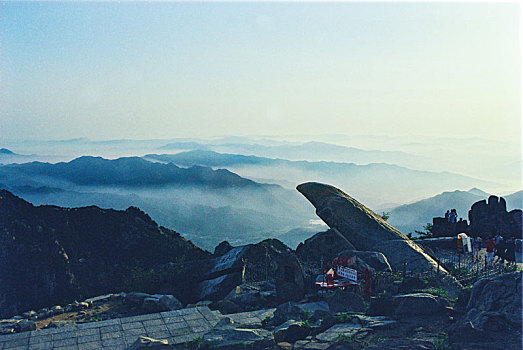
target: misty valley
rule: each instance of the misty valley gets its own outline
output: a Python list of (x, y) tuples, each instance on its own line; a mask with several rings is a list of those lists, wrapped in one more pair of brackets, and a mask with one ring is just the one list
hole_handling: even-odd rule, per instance
[[(406, 234), (421, 231), (426, 224), (452, 206), (457, 207), (459, 215), (466, 219), (468, 207), (477, 200), (488, 197), (489, 193), (470, 189), (475, 188), (499, 190), (505, 188), (504, 193), (512, 186), (452, 172), (437, 172), (406, 167), (409, 160), (415, 162), (427, 157), (400, 151), (371, 151), (322, 142), (291, 142), (279, 139), (252, 139), (231, 137), (218, 140), (137, 140), (93, 141), (82, 139), (65, 141), (21, 142), (11, 144), (0, 153), (0, 186), (37, 205), (54, 205), (66, 207), (97, 206), (104, 208), (125, 209), (132, 205), (142, 209), (161, 225), (177, 231), (203, 248), (212, 251), (217, 244), (225, 240), (234, 245), (253, 243), (269, 238), (276, 238), (293, 248), (314, 234), (327, 229), (327, 225), (317, 219), (313, 208), (294, 189), (300, 183), (308, 181), (324, 182), (345, 189), (376, 212), (389, 214), (389, 221)], [(522, 196), (521, 191), (506, 196), (509, 208), (521, 208)], [(80, 152), (105, 156), (86, 156)], [(321, 153), (327, 160), (320, 161)], [(403, 165), (391, 164), (394, 160)]]

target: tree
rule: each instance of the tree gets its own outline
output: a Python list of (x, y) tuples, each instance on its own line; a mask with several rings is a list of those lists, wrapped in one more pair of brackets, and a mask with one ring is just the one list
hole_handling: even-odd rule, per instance
[(384, 220), (386, 221), (388, 220), (390, 216), (390, 212), (381, 212), (383, 213), (379, 216)]
[(416, 232), (418, 234), (420, 239), (428, 238), (432, 238), (433, 236), (433, 231), (432, 233), (433, 227), (434, 226), (430, 223), (428, 223), (424, 226), (423, 227), (424, 231), (419, 231), (415, 230), (415, 234)]

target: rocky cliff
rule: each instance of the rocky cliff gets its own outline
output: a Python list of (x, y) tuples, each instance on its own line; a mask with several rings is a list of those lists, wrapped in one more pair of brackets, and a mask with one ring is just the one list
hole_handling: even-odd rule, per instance
[[(297, 186), (297, 190), (305, 196), (315, 207), (317, 215), (330, 227), (340, 233), (342, 237), (338, 238), (340, 248), (348, 241), (358, 250), (367, 251), (376, 251), (384, 254), (393, 270), (400, 270), (405, 269), (415, 272), (422, 272), (437, 269), (437, 262), (419, 246), (358, 201), (342, 191), (332, 186), (319, 183), (309, 182)], [(442, 273), (444, 284), (451, 289), (455, 294), (460, 287), (458, 282), (449, 275), (443, 268)], [(307, 248), (303, 246), (297, 250), (303, 250)]]
[(0, 317), (10, 316), (27, 310), (106, 293), (137, 289), (146, 281), (158, 288), (168, 289), (182, 297), (188, 291), (172, 282), (178, 280), (183, 281), (187, 272), (186, 266), (192, 261), (209, 258), (211, 255), (180, 236), (177, 232), (159, 226), (146, 214), (137, 208), (131, 207), (124, 211), (108, 210), (92, 207), (70, 209), (53, 206), (42, 206), (36, 207), (5, 190), (0, 190), (0, 275)]

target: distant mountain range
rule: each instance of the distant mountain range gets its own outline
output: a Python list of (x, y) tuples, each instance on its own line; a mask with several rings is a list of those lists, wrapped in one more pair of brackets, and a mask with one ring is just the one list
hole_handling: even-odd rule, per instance
[(9, 149), (5, 148), (0, 148), (0, 164), (5, 164), (19, 162), (25, 162), (29, 160), (31, 156), (29, 156), (21, 154), (16, 153)]
[(8, 149), (4, 148), (0, 148), (0, 155), (15, 155), (17, 154), (13, 152)]
[(349, 162), (359, 164), (366, 164), (380, 162), (384, 162), (406, 166), (414, 167), (419, 165), (422, 161), (427, 160), (423, 157), (403, 152), (397, 151), (365, 150), (353, 147), (349, 147), (323, 142), (317, 142), (274, 144), (244, 143), (239, 142), (231, 143), (202, 143), (189, 141), (187, 142), (175, 142), (167, 144), (159, 149), (164, 150), (211, 150), (222, 153), (227, 153), (249, 155), (254, 155), (273, 158), (280, 158), (292, 160), (327, 161)]
[(52, 164), (36, 162), (0, 166), (0, 186), (37, 204), (51, 204), (69, 207), (96, 205), (105, 208), (125, 209), (130, 206), (140, 206), (161, 224), (181, 232), (203, 248), (212, 250), (220, 241), (227, 240), (235, 244), (251, 243), (257, 240), (277, 236), (295, 228), (308, 227), (310, 219), (314, 217), (314, 210), (293, 190), (285, 189), (277, 185), (258, 183), (223, 169), (214, 170), (208, 167), (196, 166), (182, 168), (175, 165), (152, 162), (136, 157), (122, 158), (111, 160), (95, 157), (81, 157), (69, 162)]
[(105, 186), (109, 185), (120, 186), (154, 186), (177, 185), (193, 185), (214, 187), (247, 186), (257, 187), (261, 185), (223, 169), (213, 170), (207, 167), (195, 166), (187, 169), (178, 167), (173, 164), (166, 164), (152, 163), (137, 157), (129, 157), (110, 160), (99, 157), (84, 156), (65, 163), (58, 163), (54, 164), (37, 162), (7, 165), (0, 169), (0, 176), (16, 176), (17, 173), (27, 176), (47, 177), (70, 182), (77, 185), (94, 186)]
[[(472, 204), (478, 201), (486, 199), (491, 195), (479, 189), (474, 188), (468, 191), (461, 191), (445, 192), (432, 197), (409, 204), (403, 205), (390, 210), (390, 217), (387, 221), (404, 233), (414, 232), (416, 230), (423, 231), (423, 226), (432, 222), (432, 217), (443, 217), (446, 211), (455, 208), (459, 217), (468, 220), (468, 212)], [(507, 210), (518, 209), (523, 209), (523, 191), (519, 191), (510, 195), (502, 196), (507, 202)]]
[(462, 188), (498, 186), (498, 184), (447, 172), (435, 172), (414, 170), (396, 165), (383, 163), (375, 163), (364, 165), (358, 165), (353, 163), (294, 161), (262, 157), (233, 154), (226, 154), (205, 150), (195, 150), (172, 154), (146, 154), (145, 159), (174, 163), (181, 166), (192, 166), (197, 165), (228, 169), (244, 177), (260, 179), (264, 182), (275, 182), (284, 185), (290, 182), (294, 186), (305, 181), (316, 181), (331, 184), (349, 193), (366, 205), (372, 208), (390, 207), (451, 189)]

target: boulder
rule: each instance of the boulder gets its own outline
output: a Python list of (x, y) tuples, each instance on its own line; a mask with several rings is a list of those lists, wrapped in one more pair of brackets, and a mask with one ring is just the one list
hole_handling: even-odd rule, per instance
[(266, 326), (271, 327), (279, 326), (285, 322), (292, 319), (297, 320), (302, 320), (305, 313), (299, 306), (299, 304), (295, 302), (288, 302), (278, 306), (274, 312), (273, 317), (266, 324)]
[(136, 306), (142, 305), (144, 299), (150, 296), (150, 295), (146, 293), (136, 292), (128, 292), (130, 293), (126, 293), (124, 299), (124, 303)]
[(402, 239), (407, 239), (403, 234), (389, 224), (379, 216), (348, 195), (333, 186), (318, 183), (308, 182), (297, 186), (297, 190), (301, 193), (313, 204), (316, 209), (316, 213), (330, 228), (336, 228), (357, 250), (372, 250), (375, 244), (384, 241)]
[(321, 301), (304, 303), (295, 305), (301, 310), (302, 315), (322, 315), (331, 314), (331, 311), (329, 305), (326, 301), (323, 300)]
[(212, 300), (218, 300), (223, 298), (234, 288), (242, 282), (241, 273), (236, 273), (225, 274), (218, 277), (200, 282), (197, 286), (197, 295), (199, 300), (205, 299)]
[(370, 315), (381, 316), (379, 315), (390, 316), (394, 314), (394, 305), (393, 301), (392, 296), (388, 295), (387, 296), (383, 296), (371, 297), (370, 300), (369, 309), (367, 313)]
[(297, 190), (301, 193), (315, 206), (317, 215), (330, 227), (336, 229), (360, 251), (379, 251), (386, 256), (392, 268), (396, 270), (402, 269), (405, 260), (413, 261), (411, 268), (420, 271), (425, 271), (437, 265), (435, 261), (413, 242), (379, 216), (353, 198), (342, 191), (332, 186), (318, 183), (305, 183), (297, 186)]
[(397, 350), (401, 349), (410, 350), (429, 350), (438, 349), (433, 343), (432, 341), (420, 339), (386, 339), (381, 341), (375, 346), (368, 347), (367, 350)]
[(471, 342), (475, 342), (488, 339), (488, 335), (485, 332), (478, 329), (469, 321), (463, 321), (453, 326), (449, 331), (449, 340), (453, 343)]
[(301, 264), (295, 254), (289, 253), (284, 253), (279, 256), (277, 264), (278, 265), (275, 276), (276, 294), (280, 301), (296, 301), (301, 300), (304, 296), (305, 290), (304, 273)]
[(0, 335), (11, 334), (15, 332), (15, 330), (16, 324), (20, 321), (16, 320), (10, 319), (0, 320)]
[(165, 308), (162, 307), (158, 298), (148, 297), (143, 299), (142, 308), (146, 313), (154, 313), (158, 312), (165, 311)]
[(517, 209), (507, 212), (505, 199), (495, 196), (490, 196), (487, 201), (484, 200), (474, 203), (468, 213), (470, 224), (468, 231), (469, 235), (475, 236), (480, 236), (486, 239), (488, 235), (496, 234), (498, 233), (507, 238), (511, 237), (522, 238), (523, 227), (521, 218), (523, 214), (521, 210)]
[(315, 336), (316, 340), (322, 342), (333, 343), (342, 339), (345, 339), (350, 337), (357, 333), (362, 327), (357, 321), (349, 323), (342, 323), (336, 324), (328, 329), (326, 331)]
[(430, 316), (439, 314), (443, 312), (447, 304), (439, 297), (425, 293), (414, 293), (399, 295), (393, 297), (393, 302), (396, 315), (413, 316), (421, 315)]
[(274, 339), (272, 335), (269, 331), (262, 329), (250, 329), (245, 327), (239, 328), (228, 318), (224, 318), (219, 323), (203, 336), (203, 341), (209, 343), (213, 348), (234, 349), (251, 348), (255, 349), (268, 347), (274, 345)]
[(467, 316), (467, 320), (471, 321), (475, 328), (481, 329), (485, 329), (484, 327), (496, 329), (504, 327), (520, 329), (522, 324), (522, 286), (521, 284), (522, 272), (514, 272), (489, 278), (482, 279), (475, 283), (471, 291), (469, 300), (466, 307)]
[[(237, 286), (242, 284), (247, 280), (253, 282), (267, 281), (271, 277), (276, 276), (278, 268), (283, 264), (287, 265), (291, 268), (291, 272), (297, 272), (295, 276), (298, 283), (303, 273), (298, 273), (292, 266), (291, 258), (294, 258), (294, 265), (300, 264), (292, 250), (280, 241), (275, 239), (268, 239), (256, 244), (250, 244), (233, 248), (229, 250), (224, 254), (205, 261), (201, 261), (199, 265), (193, 268), (194, 275), (199, 277), (195, 282), (195, 290), (193, 302), (204, 299), (215, 301), (221, 300)], [(260, 292), (260, 297), (272, 298), (273, 289)], [(292, 256), (289, 259), (284, 256)], [(293, 281), (289, 278), (287, 282)], [(221, 250), (217, 253), (223, 253)]]
[(49, 310), (52, 314), (53, 315), (61, 314), (65, 312), (64, 311), (62, 307), (58, 305), (54, 306)]
[(245, 256), (249, 250), (249, 246), (240, 246), (232, 249), (222, 256), (210, 260), (204, 265), (209, 267), (204, 270), (202, 264), (202, 271), (198, 274), (202, 274), (206, 277), (196, 285), (195, 295), (198, 300), (209, 300), (214, 301), (222, 299), (235, 287), (242, 283), (242, 271), (244, 266)]
[(364, 270), (368, 268), (373, 274), (375, 271), (384, 272), (391, 272), (392, 270), (385, 255), (379, 252), (366, 251), (348, 250), (343, 250), (337, 256), (342, 258), (347, 257), (355, 257), (354, 265), (349, 266), (358, 271), (359, 275), (362, 275)]
[(225, 300), (220, 300), (213, 303), (209, 306), (212, 310), (217, 310), (221, 312), (219, 313), (226, 314), (230, 314), (237, 313), (241, 312), (241, 308), (237, 304), (230, 300), (224, 299)]
[(129, 350), (148, 349), (172, 349), (175, 347), (170, 346), (167, 340), (159, 340), (151, 338), (145, 336), (141, 336), (127, 349)]
[(94, 297), (86, 299), (85, 302), (89, 303), (91, 305), (101, 303), (106, 303), (110, 301), (119, 300), (123, 299), (123, 298), (125, 294), (123, 293), (113, 294), (115, 293), (109, 293), (111, 294), (107, 294)]
[(289, 320), (284, 323), (273, 330), (273, 334), (275, 342), (278, 343), (284, 342), (293, 343), (298, 340), (305, 339), (310, 333), (310, 327), (307, 327), (303, 322), (299, 322), (294, 320)]
[[(432, 257), (413, 241), (409, 239), (379, 216), (353, 198), (342, 191), (332, 186), (319, 183), (310, 182), (297, 186), (297, 190), (301, 193), (315, 206), (317, 215), (330, 227), (335, 229), (356, 247), (359, 251), (376, 251), (384, 254), (391, 268), (396, 271), (405, 270), (415, 272), (424, 272), (437, 269), (438, 264)], [(441, 285), (448, 291), (450, 297), (456, 297), (462, 288), (461, 284), (440, 266), (440, 273), (439, 277)]]
[(339, 252), (346, 250), (355, 250), (354, 245), (335, 228), (330, 228), (329, 230), (318, 233), (298, 245), (296, 252), (302, 261), (312, 260), (317, 261), (323, 258), (328, 260), (333, 258), (339, 256)]
[(89, 308), (90, 304), (86, 302), (82, 302), (74, 301), (73, 303), (69, 304), (64, 307), (64, 312), (74, 312)]
[(329, 306), (330, 311), (335, 313), (352, 311), (355, 312), (365, 312), (365, 306), (363, 298), (358, 294), (345, 290), (337, 290), (335, 293), (325, 298)]
[(399, 286), (399, 292), (402, 293), (408, 293), (418, 289), (423, 289), (427, 287), (427, 283), (425, 281), (418, 277), (405, 277), (401, 282)]
[(183, 308), (183, 306), (179, 300), (172, 295), (164, 295), (159, 299), (159, 303), (162, 309), (169, 310), (178, 310)]
[(20, 320), (15, 326), (15, 331), (18, 332), (23, 332), (36, 330), (36, 323), (32, 321), (28, 320)]
[(292, 350), (293, 348), (293, 344), (286, 342), (281, 342), (276, 344), (277, 348), (277, 349), (284, 350)]
[(330, 344), (328, 343), (321, 343), (313, 339), (309, 340), (298, 340), (298, 341), (294, 343), (293, 349), (296, 350), (325, 350), (330, 348)]
[(358, 321), (363, 327), (368, 328), (381, 328), (385, 329), (390, 328), (396, 325), (397, 325), (397, 321), (393, 320), (390, 319), (384, 316), (376, 316), (358, 315), (354, 315), (354, 319), (357, 319)]
[(22, 315), (23, 317), (27, 319), (36, 318), (38, 315), (39, 314), (35, 311), (31, 310), (31, 311), (24, 312)]
[[(238, 286), (231, 291), (225, 298), (226, 299), (231, 301), (240, 306), (242, 310), (246, 310), (254, 308), (260, 309), (266, 306), (266, 301), (262, 294), (263, 286), (259, 283), (245, 283)], [(272, 289), (274, 293), (274, 286)]]

